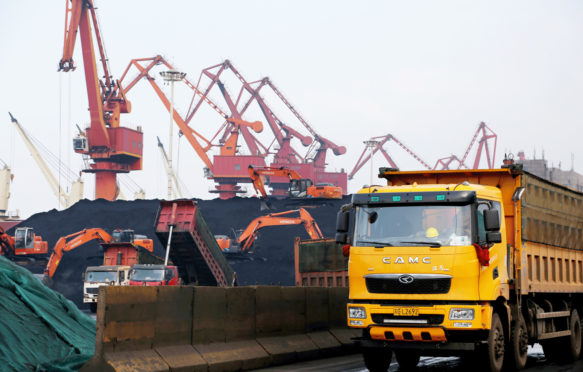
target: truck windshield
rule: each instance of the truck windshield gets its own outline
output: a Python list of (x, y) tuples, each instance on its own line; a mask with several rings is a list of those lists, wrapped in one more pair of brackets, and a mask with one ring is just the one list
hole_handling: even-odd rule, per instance
[(130, 280), (135, 281), (164, 281), (164, 275), (165, 269), (133, 269), (130, 274)]
[(116, 281), (117, 272), (113, 271), (89, 271), (86, 276), (86, 281), (93, 282), (109, 282)]
[(409, 206), (360, 206), (356, 208), (356, 215), (354, 235), (354, 246), (459, 246), (471, 244), (471, 205), (460, 206), (444, 205), (421, 205)]

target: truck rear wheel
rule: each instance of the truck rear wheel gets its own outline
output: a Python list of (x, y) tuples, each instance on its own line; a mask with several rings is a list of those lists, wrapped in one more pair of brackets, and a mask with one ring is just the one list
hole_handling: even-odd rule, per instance
[(409, 371), (414, 370), (419, 362), (420, 358), (419, 354), (413, 351), (406, 350), (395, 351), (396, 359), (399, 365), (400, 371)]
[(577, 310), (573, 310), (569, 322), (569, 329), (572, 335), (556, 339), (551, 339), (541, 342), (545, 356), (549, 360), (554, 360), (558, 361), (563, 360), (571, 362), (577, 360), (581, 354), (582, 340), (581, 322)]
[(578, 359), (581, 354), (582, 342), (581, 321), (579, 316), (577, 310), (573, 310), (569, 322), (571, 334), (566, 340), (565, 350), (567, 359), (572, 362)]
[(511, 331), (511, 339), (509, 345), (509, 354), (507, 359), (510, 364), (512, 369), (519, 370), (523, 369), (526, 365), (527, 360), (528, 342), (528, 333), (524, 317), (519, 312), (518, 318), (515, 322)]
[(391, 362), (392, 354), (391, 350), (387, 348), (363, 348), (362, 353), (365, 365), (368, 370), (372, 372), (386, 372), (389, 367)]
[(494, 372), (500, 372), (503, 367), (506, 342), (503, 327), (499, 316), (495, 311), (492, 316), (491, 326), (488, 337), (487, 344), (478, 350), (479, 355), (479, 359), (487, 371)]

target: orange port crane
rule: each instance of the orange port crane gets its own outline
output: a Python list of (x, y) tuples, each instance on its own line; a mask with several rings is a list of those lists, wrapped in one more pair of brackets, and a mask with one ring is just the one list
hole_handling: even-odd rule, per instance
[[(209, 86), (205, 89), (199, 89), (200, 81), (196, 84), (190, 82), (188, 78), (184, 78), (180, 81), (194, 93), (190, 104), (195, 106), (184, 116), (180, 115), (178, 111), (171, 108), (171, 102), (165, 94), (153, 75), (153, 69), (159, 65), (174, 71), (174, 66), (158, 54), (156, 57), (135, 59), (130, 61), (120, 80), (128, 79), (123, 92), (127, 94), (139, 81), (143, 79), (148, 81), (167, 110), (172, 112), (173, 120), (196, 153), (205, 164), (205, 177), (214, 179), (218, 183), (216, 192), (223, 198), (232, 197), (242, 192), (236, 182), (249, 182), (244, 166), (248, 164), (263, 165), (269, 150), (259, 142), (252, 132), (259, 133), (263, 132), (263, 124), (259, 121), (249, 122), (242, 119), (242, 113), (237, 110), (236, 103), (227, 92), (219, 77), (223, 69), (215, 74), (205, 70), (206, 75), (210, 80)], [(207, 104), (222, 117), (223, 123), (213, 136), (205, 135), (191, 125), (191, 121), (203, 102)], [(209, 92), (214, 86), (218, 86), (228, 106), (230, 113), (220, 108), (209, 96)], [(239, 140), (241, 135), (251, 155), (241, 155)], [(138, 74), (130, 80), (128, 76), (129, 70), (137, 70)], [(217, 155), (212, 156), (211, 150), (218, 147), (220, 151)]]
[[(273, 226), (296, 225), (302, 224), (306, 230), (311, 239), (322, 239), (323, 235), (318, 225), (311, 215), (305, 209), (301, 208), (299, 209), (270, 214), (256, 218), (239, 234), (236, 240), (237, 247), (242, 252), (247, 251), (252, 245), (257, 237), (258, 231), (265, 227)], [(222, 250), (231, 249), (231, 240), (224, 236), (217, 236), (217, 242)], [(299, 217), (289, 217), (287, 216), (294, 213), (299, 213)]]
[[(73, 54), (78, 33), (80, 35), (90, 115), (90, 126), (73, 141), (75, 152), (88, 156), (93, 160), (89, 168), (82, 171), (95, 174), (95, 198), (102, 198), (108, 200), (115, 200), (119, 192), (117, 184), (117, 174), (142, 169), (142, 152), (143, 134), (139, 126), (136, 130), (120, 126), (120, 115), (131, 112), (131, 104), (126, 98), (119, 81), (112, 79), (96, 16), (93, 0), (66, 0), (66, 10), (63, 54), (59, 64), (59, 71), (69, 72), (75, 69)], [(98, 66), (94, 46), (94, 38), (97, 44), (102, 70), (103, 79), (98, 78)]]
[(341, 187), (327, 184), (321, 184), (313, 185), (313, 180), (302, 178), (298, 172), (284, 167), (254, 167), (250, 165), (248, 167), (249, 176), (252, 180), (255, 191), (261, 194), (261, 198), (264, 199), (268, 196), (265, 188), (263, 178), (265, 176), (282, 177), (286, 177), (290, 179), (289, 194), (290, 197), (298, 197), (336, 199), (342, 199), (342, 191)]
[(112, 235), (100, 228), (88, 228), (60, 238), (55, 245), (46, 267), (44, 271), (45, 277), (52, 278), (61, 261), (63, 254), (76, 248), (93, 240), (98, 240), (101, 244), (120, 243), (130, 243), (143, 247), (153, 253), (153, 241), (150, 239), (135, 239), (133, 230), (125, 230), (117, 229), (113, 231)]

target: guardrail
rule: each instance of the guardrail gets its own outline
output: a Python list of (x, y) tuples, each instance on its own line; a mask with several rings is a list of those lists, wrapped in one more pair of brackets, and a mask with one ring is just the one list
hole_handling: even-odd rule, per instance
[(350, 339), (360, 335), (346, 327), (346, 304), (348, 296), (348, 288), (321, 288), (265, 286), (221, 288), (217, 287), (111, 287), (100, 287), (97, 315), (96, 349), (94, 357), (83, 367), (81, 371), (108, 370), (122, 371), (133, 370), (164, 371), (186, 369), (190, 371), (232, 371), (259, 368), (354, 351), (354, 346)]

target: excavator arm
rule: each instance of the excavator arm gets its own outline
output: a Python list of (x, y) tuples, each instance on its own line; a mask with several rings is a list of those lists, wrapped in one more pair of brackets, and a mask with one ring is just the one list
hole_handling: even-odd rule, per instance
[[(300, 209), (274, 213), (259, 217), (253, 220), (241, 234), (236, 241), (241, 245), (241, 251), (245, 251), (250, 248), (257, 236), (258, 230), (264, 227), (272, 226), (295, 225), (302, 224), (309, 235), (311, 239), (318, 239), (323, 238), (320, 228), (310, 214), (305, 209), (301, 208)], [(300, 217), (285, 217), (288, 215), (294, 213), (299, 213)]]
[(55, 245), (45, 270), (45, 276), (52, 278), (61, 260), (64, 253), (72, 250), (90, 241), (97, 239), (105, 243), (109, 243), (111, 240), (111, 235), (101, 228), (89, 228), (60, 238)]
[(282, 167), (254, 167), (250, 164), (248, 168), (249, 176), (253, 183), (254, 188), (256, 192), (261, 193), (263, 199), (267, 197), (267, 192), (266, 192), (263, 180), (261, 176), (274, 176), (287, 177), (291, 180), (296, 179), (301, 179), (301, 176), (296, 171)]

